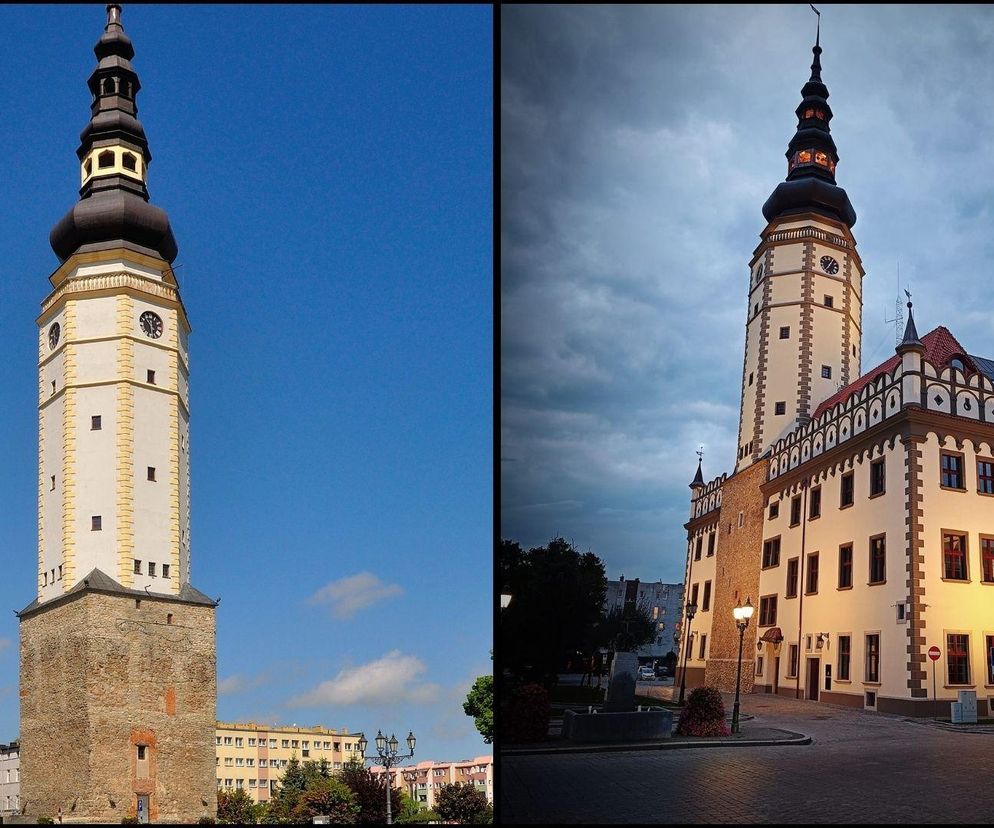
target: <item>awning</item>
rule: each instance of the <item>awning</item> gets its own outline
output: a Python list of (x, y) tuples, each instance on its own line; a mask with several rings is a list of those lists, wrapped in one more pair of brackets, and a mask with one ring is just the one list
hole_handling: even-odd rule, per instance
[(759, 640), (762, 642), (767, 642), (775, 644), (781, 643), (783, 639), (782, 630), (778, 627), (771, 627), (763, 634)]

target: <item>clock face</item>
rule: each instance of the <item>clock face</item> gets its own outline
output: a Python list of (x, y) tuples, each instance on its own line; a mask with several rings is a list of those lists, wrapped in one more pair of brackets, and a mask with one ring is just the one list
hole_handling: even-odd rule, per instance
[(820, 260), (821, 267), (827, 274), (834, 275), (839, 271), (839, 264), (832, 256), (823, 256)]
[(48, 333), (48, 337), (51, 349), (55, 349), (59, 341), (61, 329), (59, 323), (53, 323), (50, 328)]
[(163, 329), (163, 323), (160, 317), (152, 311), (147, 311), (141, 314), (139, 321), (143, 332), (150, 338), (156, 339), (161, 336)]

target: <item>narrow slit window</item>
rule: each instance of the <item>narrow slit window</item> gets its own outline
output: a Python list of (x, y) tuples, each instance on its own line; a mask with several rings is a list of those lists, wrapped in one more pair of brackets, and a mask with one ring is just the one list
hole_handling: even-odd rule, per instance
[(148, 574), (151, 578), (156, 576), (156, 566), (155, 562), (148, 562)]
[(147, 469), (147, 480), (152, 482), (156, 482), (156, 472), (155, 467), (148, 466)]
[(170, 571), (170, 564), (163, 564), (162, 569), (162, 577), (168, 579)]
[(97, 515), (95, 516), (91, 516), (91, 531), (102, 531), (102, 516)]
[(102, 430), (102, 419), (101, 415), (92, 415), (91, 418), (91, 430)]
[(52, 474), (51, 479), (51, 490), (53, 491), (55, 490), (56, 480), (56, 476)]
[(141, 560), (138, 559), (134, 559), (133, 564), (133, 570), (134, 574), (141, 574)]
[(155, 384), (155, 370), (147, 370), (147, 383), (151, 384)]

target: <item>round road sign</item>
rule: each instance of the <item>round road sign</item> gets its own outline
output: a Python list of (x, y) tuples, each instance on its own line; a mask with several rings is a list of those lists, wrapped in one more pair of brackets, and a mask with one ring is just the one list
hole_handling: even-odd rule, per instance
[(940, 649), (936, 646), (932, 646), (928, 651), (928, 657), (933, 661), (937, 661), (940, 657)]

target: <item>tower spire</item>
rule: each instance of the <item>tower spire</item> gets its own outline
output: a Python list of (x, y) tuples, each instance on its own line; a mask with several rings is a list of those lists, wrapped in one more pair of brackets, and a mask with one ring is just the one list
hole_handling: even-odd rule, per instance
[(905, 289), (905, 293), (907, 298), (908, 318), (903, 338), (897, 347), (898, 354), (907, 348), (924, 348), (923, 344), (920, 339), (915, 326), (912, 309), (911, 294)]
[(87, 83), (92, 96), (90, 120), (81, 133), (77, 155), (81, 164), (80, 199), (52, 230), (49, 241), (62, 262), (75, 253), (118, 247), (126, 247), (173, 262), (178, 252), (166, 212), (150, 203), (146, 184), (148, 167), (152, 158), (142, 124), (137, 118), (137, 96), (141, 85), (131, 61), (135, 54), (134, 48), (121, 23), (121, 5), (107, 4), (107, 20), (102, 33), (94, 48), (97, 64)]
[(798, 121), (796, 131), (787, 148), (788, 172), (786, 181), (780, 184), (763, 207), (764, 216), (768, 221), (785, 214), (808, 212), (817, 212), (842, 221), (851, 228), (855, 223), (856, 215), (845, 191), (836, 184), (835, 173), (839, 157), (829, 126), (833, 113), (828, 102), (829, 92), (821, 77), (820, 12), (812, 6), (819, 19), (809, 79), (801, 89), (802, 100), (795, 111)]

